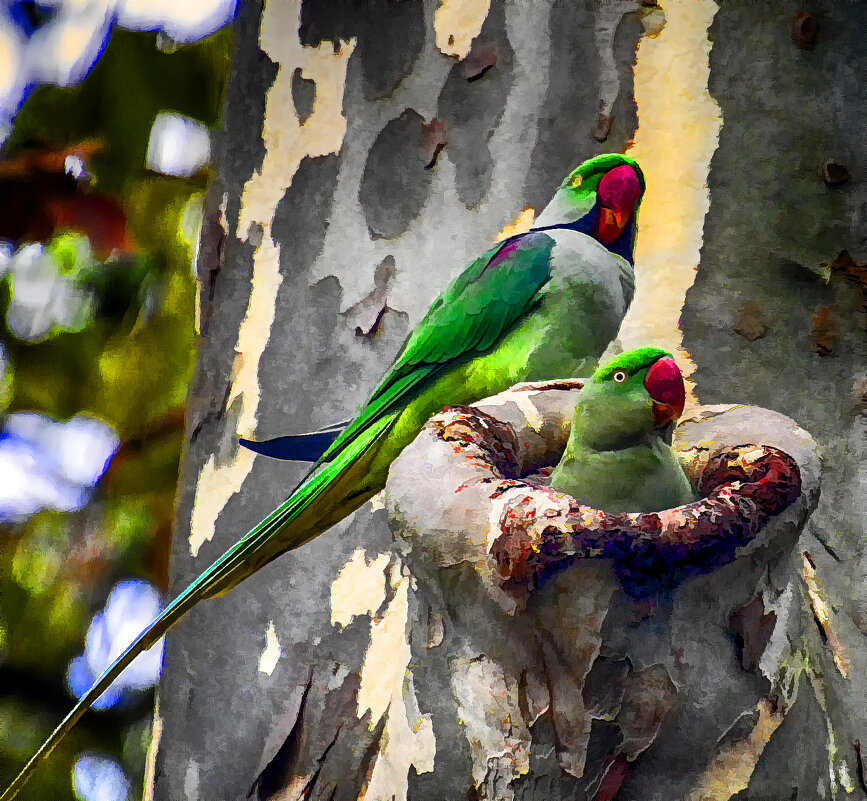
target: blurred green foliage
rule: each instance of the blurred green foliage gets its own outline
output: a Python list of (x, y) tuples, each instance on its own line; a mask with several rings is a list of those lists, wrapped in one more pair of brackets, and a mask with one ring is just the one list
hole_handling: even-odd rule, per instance
[[(47, 86), (36, 89), (21, 109), (3, 153), (6, 160), (33, 147), (58, 152), (89, 139), (98, 145), (85, 167), (94, 176), (90, 187), (117, 200), (125, 215), (132, 255), (105, 262), (79, 233), (56, 231), (46, 244), (66, 275), (95, 296), (94, 309), (80, 330), (55, 331), (38, 343), (19, 340), (4, 323), (13, 288), (8, 274), (0, 282), (0, 336), (12, 363), (0, 395), (5, 412), (36, 411), (61, 421), (79, 413), (97, 417), (114, 427), (123, 442), (89, 505), (76, 513), (40, 512), (22, 524), (5, 526), (0, 533), (0, 773), (5, 785), (71, 705), (64, 676), (69, 660), (81, 651), (88, 625), (117, 579), (137, 575), (165, 587), (170, 533), (183, 432), (183, 411), (194, 360), (196, 286), (191, 260), (207, 174), (185, 179), (147, 172), (145, 160), (150, 131), (158, 111), (174, 111), (215, 127), (219, 121), (231, 50), (229, 27), (199, 42), (162, 53), (156, 35), (115, 30), (103, 55), (83, 83), (68, 89)], [(85, 749), (104, 751), (120, 759), (139, 796), (152, 701), (152, 694), (132, 708), (89, 713), (22, 793), (22, 800), (73, 799), (69, 773), (76, 754)]]

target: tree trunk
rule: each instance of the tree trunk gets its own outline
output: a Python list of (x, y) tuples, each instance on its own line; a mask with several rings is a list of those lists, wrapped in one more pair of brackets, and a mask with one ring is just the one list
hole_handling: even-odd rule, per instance
[[(173, 595), (283, 499), (304, 467), (257, 457), (237, 446), (237, 439), (311, 430), (352, 416), (438, 292), (501, 234), (528, 227), (572, 166), (598, 152), (622, 151), (631, 140), (649, 183), (640, 219), (636, 300), (620, 335), (624, 347), (652, 342), (675, 348), (700, 403), (751, 403), (788, 414), (825, 447), (823, 490), (809, 547), (812, 569), (792, 587), (811, 604), (828, 603), (822, 638), (842, 637), (863, 651), (858, 629), (867, 634), (865, 576), (865, 280), (867, 201), (864, 132), (867, 9), (859, 3), (816, 3), (807, 19), (798, 5), (672, 0), (659, 9), (628, 0), (442, 0), (358, 3), (266, 0), (241, 4), (219, 156), (200, 251), (199, 356), (189, 412), (172, 558)], [(283, 556), (226, 596), (197, 607), (169, 634), (155, 726), (151, 787), (153, 799), (243, 799), (255, 784), (259, 798), (426, 798), (593, 797), (562, 765), (530, 752), (528, 774), (543, 779), (490, 786), (474, 774), (474, 751), (455, 711), (473, 700), (456, 698), (440, 651), (410, 645), (407, 617), (439, 638), (437, 618), (418, 620), (412, 578), (395, 569), (386, 511), (375, 502), (298, 551)], [(863, 795), (864, 679), (852, 673), (844, 686), (835, 684), (833, 659), (824, 675), (805, 670), (795, 710), (764, 739), (746, 776), (721, 778), (708, 798), (830, 797), (842, 787)], [(737, 724), (740, 707), (703, 709), (700, 693), (669, 715), (675, 726), (653, 744), (666, 758), (638, 761), (617, 798), (681, 797), (709, 774), (691, 742), (714, 743)], [(735, 640), (719, 632), (712, 649), (685, 642), (683, 652), (705, 664), (708, 685), (745, 681), (762, 697), (771, 688), (756, 670), (741, 677)], [(852, 726), (837, 732), (834, 722), (849, 716)]]

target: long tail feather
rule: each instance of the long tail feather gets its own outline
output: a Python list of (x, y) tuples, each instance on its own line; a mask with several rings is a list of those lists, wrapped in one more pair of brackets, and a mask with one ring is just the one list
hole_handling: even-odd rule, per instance
[(199, 600), (192, 585), (168, 606), (104, 672), (87, 692), (80, 698), (71, 711), (56, 728), (0, 797), (0, 801), (11, 801), (24, 786), (38, 765), (49, 756), (53, 750), (92, 705), (135, 658), (150, 647)]
[(310, 476), (293, 492), (291, 496), (210, 566), (164, 609), (161, 613), (103, 673), (52, 733), (0, 797), (0, 801), (11, 801), (24, 786), (36, 768), (53, 750), (92, 705), (135, 658), (154, 644), (199, 601), (232, 588), (272, 559), (284, 552), (301, 546), (321, 532), (283, 532), (281, 537), (276, 536), (326, 490), (331, 483), (368, 448), (388, 432), (397, 415), (391, 414), (377, 421), (361, 434), (335, 459)]

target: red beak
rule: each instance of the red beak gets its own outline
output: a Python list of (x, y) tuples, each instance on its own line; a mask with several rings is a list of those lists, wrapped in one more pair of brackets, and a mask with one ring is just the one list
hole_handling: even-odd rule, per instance
[(651, 367), (644, 381), (644, 385), (653, 401), (653, 412), (655, 427), (662, 427), (679, 418), (683, 411), (685, 403), (685, 386), (680, 369), (671, 357), (663, 357), (655, 362)]
[(628, 165), (622, 165), (607, 173), (601, 180), (597, 189), (597, 199), (599, 214), (596, 223), (595, 237), (604, 244), (612, 244), (621, 234), (634, 213), (636, 205), (641, 195), (641, 184), (633, 168)]

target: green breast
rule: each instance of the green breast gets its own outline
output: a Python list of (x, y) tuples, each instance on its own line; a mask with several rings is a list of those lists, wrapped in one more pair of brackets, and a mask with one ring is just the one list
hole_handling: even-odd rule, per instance
[(583, 504), (612, 513), (627, 512), (655, 512), (689, 503), (695, 500), (695, 494), (672, 450), (659, 437), (654, 437), (652, 442), (617, 451), (596, 451), (584, 448), (571, 448), (551, 475), (550, 486), (570, 495)]

